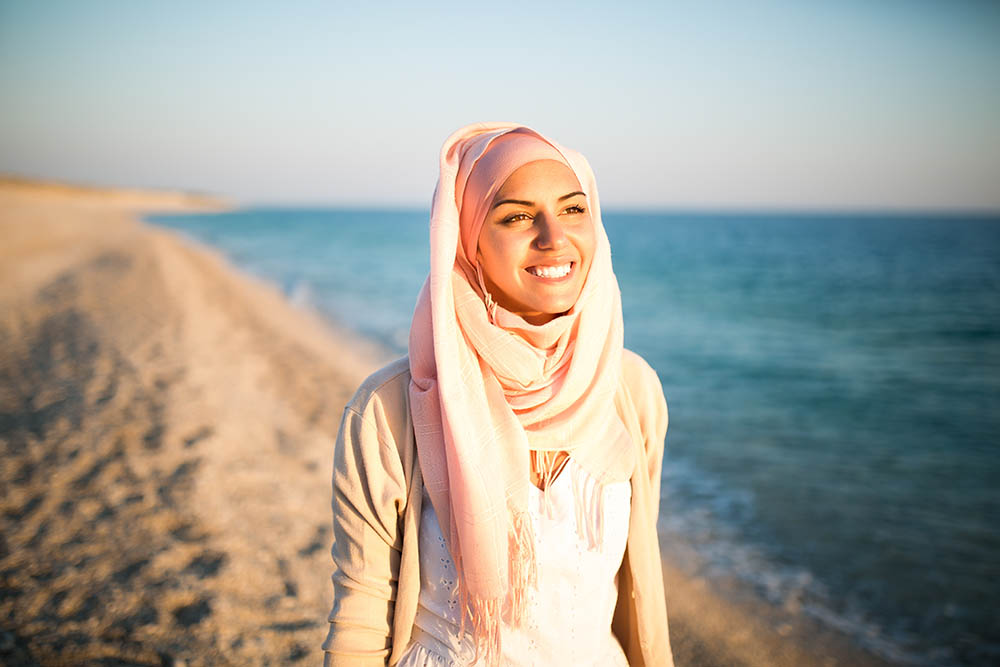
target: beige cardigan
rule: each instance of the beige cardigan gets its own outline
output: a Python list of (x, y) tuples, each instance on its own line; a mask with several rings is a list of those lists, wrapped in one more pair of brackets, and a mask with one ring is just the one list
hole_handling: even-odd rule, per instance
[[(419, 596), (418, 530), (421, 512), (422, 482), (409, 406), (410, 365), (406, 356), (377, 371), (365, 381), (347, 405), (335, 449), (333, 478), (334, 602), (329, 618), (330, 630), (323, 645), (326, 666), (396, 665), (409, 642)], [(626, 349), (623, 360), (623, 378), (614, 402), (636, 445), (637, 467), (631, 480), (632, 498), (628, 540), (618, 579), (618, 601), (611, 627), (633, 667), (672, 667), (673, 661), (670, 647), (656, 522), (659, 508), (662, 455), (668, 419), (666, 404), (658, 377), (642, 358)]]

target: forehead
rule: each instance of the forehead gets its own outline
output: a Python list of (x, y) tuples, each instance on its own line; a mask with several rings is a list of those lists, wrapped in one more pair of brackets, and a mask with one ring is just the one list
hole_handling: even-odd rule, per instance
[(515, 198), (526, 198), (527, 193), (532, 193), (537, 197), (543, 197), (550, 194), (559, 197), (573, 191), (582, 189), (574, 172), (566, 165), (560, 161), (547, 159), (526, 163), (514, 171), (505, 181), (496, 193), (495, 200), (510, 197), (517, 192), (524, 196)]

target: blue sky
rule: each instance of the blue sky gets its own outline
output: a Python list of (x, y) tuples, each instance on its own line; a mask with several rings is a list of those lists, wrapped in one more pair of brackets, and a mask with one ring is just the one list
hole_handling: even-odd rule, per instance
[(246, 203), (348, 204), (427, 207), (437, 175), (437, 153), (444, 138), (460, 125), (484, 119), (523, 122), (589, 156), (606, 206), (647, 208), (1000, 209), (1000, 2), (905, 0), (762, 2), (555, 3), (533, 4), (297, 2), (0, 2), (0, 172), (98, 184), (181, 188), (220, 193)]

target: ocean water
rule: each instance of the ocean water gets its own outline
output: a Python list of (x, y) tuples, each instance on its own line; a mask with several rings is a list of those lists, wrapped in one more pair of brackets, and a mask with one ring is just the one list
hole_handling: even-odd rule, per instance
[[(1000, 665), (1000, 373), (1000, 218), (895, 216), (646, 214), (604, 213), (622, 293), (627, 345), (644, 356), (660, 374), (670, 409), (660, 526), (668, 554), (689, 571), (738, 584), (787, 611), (810, 615), (900, 665)], [(416, 296), (428, 271), (427, 211), (264, 209), (211, 215), (157, 216), (151, 220), (220, 249), (238, 266), (279, 286), (294, 302), (306, 304), (402, 353)]]

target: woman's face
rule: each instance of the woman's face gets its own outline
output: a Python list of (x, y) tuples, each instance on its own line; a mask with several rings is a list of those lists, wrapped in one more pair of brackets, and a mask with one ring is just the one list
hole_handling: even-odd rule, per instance
[(595, 252), (596, 238), (588, 203), (574, 173), (566, 165), (554, 160), (540, 160), (525, 164), (512, 173), (497, 192), (487, 214), (479, 237), (477, 257), (488, 289), (499, 305), (523, 318), (531, 324), (543, 324), (570, 309), (579, 297)]

